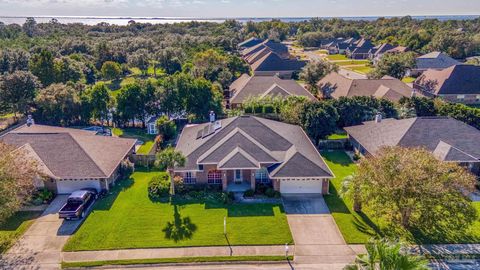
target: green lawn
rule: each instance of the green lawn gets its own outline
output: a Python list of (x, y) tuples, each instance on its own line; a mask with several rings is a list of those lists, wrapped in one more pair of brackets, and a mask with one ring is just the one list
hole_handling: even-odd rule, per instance
[(407, 83), (413, 83), (416, 79), (417, 78), (411, 77), (404, 77), (402, 80), (402, 82)]
[(365, 66), (371, 63), (370, 62), (369, 60), (350, 60), (348, 61), (340, 61), (334, 62), (336, 65), (341, 66), (350, 66), (354, 65)]
[(366, 74), (370, 73), (373, 69), (372, 67), (366, 66), (356, 66), (352, 67), (348, 67), (345, 69), (349, 69), (359, 73)]
[[(252, 262), (256, 261), (258, 262), (263, 261), (263, 262), (267, 261), (274, 262), (286, 261), (286, 256), (215, 256), (213, 257), (192, 257), (170, 258), (146, 259), (119, 260), (103, 261), (72, 262), (62, 262), (62, 268), (96, 267), (110, 265), (127, 265), (150, 264), (160, 264), (183, 263), (191, 263), (214, 262), (229, 262), (248, 261)], [(288, 258), (291, 262), (293, 260), (293, 256), (289, 256)]]
[(328, 136), (327, 137), (328, 140), (337, 140), (344, 139), (348, 138), (348, 135), (344, 132), (337, 132), (339, 133), (335, 133)]
[[(120, 182), (114, 189), (112, 195), (97, 202), (91, 214), (77, 232), (72, 236), (64, 247), (64, 251), (94, 250), (140, 248), (196, 246), (249, 245), (263, 245), (293, 243), (286, 217), (281, 206), (272, 204), (241, 204), (225, 205), (211, 202), (181, 203), (162, 203), (153, 201), (148, 197), (147, 186), (151, 177), (161, 173), (141, 171), (137, 170), (130, 179)], [(223, 218), (227, 216), (227, 230), (228, 240), (223, 233)]]
[(31, 226), (33, 222), (41, 213), (36, 211), (20, 211), (15, 214), (11, 217), (6, 220), (3, 224), (0, 224), (0, 254), (4, 252)]
[(343, 199), (339, 197), (338, 192), (341, 188), (341, 182), (345, 177), (354, 173), (356, 169), (356, 166), (344, 151), (323, 151), (322, 155), (330, 168), (336, 177), (330, 181), (330, 195), (323, 196), (336, 222), (338, 227), (347, 243), (352, 244), (364, 243), (373, 236), (376, 235), (373, 224), (364, 214), (360, 215), (352, 211), (352, 202)]
[(154, 141), (155, 137), (154, 135), (147, 134), (143, 129), (137, 128), (123, 128), (125, 129), (117, 128), (113, 128), (112, 130), (113, 134), (119, 137), (128, 138), (134, 138), (140, 140), (144, 142), (137, 151), (138, 154), (148, 154), (151, 150), (154, 145)]
[(350, 59), (345, 56), (346, 55), (339, 54), (336, 54), (332, 55), (328, 55), (326, 58), (331, 61), (345, 60), (349, 60)]
[[(345, 200), (338, 196), (338, 190), (341, 190), (342, 181), (345, 177), (355, 172), (356, 166), (344, 151), (323, 151), (322, 155), (336, 177), (330, 181), (330, 194), (324, 197), (327, 204), (336, 222), (338, 227), (348, 244), (364, 243), (371, 237), (377, 235), (381, 235), (386, 229), (385, 223), (381, 220), (372, 218), (371, 211), (364, 208), (364, 213), (357, 213), (352, 210), (352, 201), (345, 199)], [(477, 220), (464, 232), (460, 234), (450, 231), (434, 236), (428, 236), (409, 233), (404, 236), (404, 240), (411, 242), (422, 243), (480, 243), (480, 220)], [(473, 202), (474, 207), (476, 208), (478, 213), (480, 213), (480, 202)]]

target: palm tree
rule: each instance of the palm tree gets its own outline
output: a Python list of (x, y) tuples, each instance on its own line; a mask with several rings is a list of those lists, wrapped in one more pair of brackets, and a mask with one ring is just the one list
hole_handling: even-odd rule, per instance
[(345, 177), (342, 182), (342, 186), (340, 192), (340, 196), (342, 197), (351, 198), (353, 201), (353, 210), (356, 212), (360, 212), (362, 211), (362, 207), (360, 195), (360, 188), (358, 184), (359, 183), (355, 183), (355, 175), (350, 175), (346, 177)]
[(182, 167), (185, 165), (186, 159), (181, 152), (177, 151), (172, 147), (168, 147), (156, 155), (155, 165), (157, 168), (166, 169), (170, 176), (171, 185), (170, 190), (171, 195), (175, 195), (174, 177), (173, 172), (175, 167)]
[(410, 254), (406, 251), (404, 246), (400, 242), (387, 240), (383, 239), (384, 240), (370, 240), (366, 245), (367, 254), (357, 256), (355, 263), (344, 268), (346, 270), (428, 270), (428, 262), (424, 257)]

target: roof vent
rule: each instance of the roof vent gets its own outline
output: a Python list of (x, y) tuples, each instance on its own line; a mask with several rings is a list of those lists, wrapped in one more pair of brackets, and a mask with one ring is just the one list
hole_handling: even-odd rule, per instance
[(375, 117), (375, 123), (380, 123), (382, 120), (382, 114), (379, 112), (378, 112)]

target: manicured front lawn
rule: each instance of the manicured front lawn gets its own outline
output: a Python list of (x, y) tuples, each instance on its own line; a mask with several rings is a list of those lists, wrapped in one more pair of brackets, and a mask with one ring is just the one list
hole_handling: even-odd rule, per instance
[[(371, 210), (364, 208), (362, 213), (357, 213), (352, 210), (353, 203), (347, 199), (342, 199), (337, 193), (341, 189), (342, 181), (345, 177), (354, 173), (356, 169), (356, 166), (344, 151), (323, 151), (322, 155), (336, 177), (330, 181), (330, 195), (323, 196), (333, 216), (338, 227), (348, 244), (364, 243), (371, 237), (377, 235), (381, 235), (387, 230), (384, 222), (380, 219), (374, 219)], [(476, 220), (465, 232), (460, 235), (456, 232), (450, 231), (443, 232), (435, 236), (426, 236), (407, 232), (402, 238), (407, 241), (411, 242), (428, 244), (433, 243), (443, 243), (447, 244), (456, 243), (480, 243), (480, 220)], [(480, 202), (473, 202), (474, 207), (477, 209), (477, 213), (480, 213)]]
[[(186, 263), (218, 262), (233, 262), (244, 261), (257, 262), (264, 261), (276, 262), (287, 261), (287, 258), (284, 256), (216, 256), (212, 257), (193, 257), (171, 258), (145, 259), (121, 260), (104, 261), (70, 262), (62, 262), (62, 268), (94, 267), (109, 265), (127, 265), (150, 264), (163, 264)], [(293, 256), (289, 256), (288, 258), (291, 262), (293, 260)]]
[(137, 151), (138, 154), (148, 154), (151, 150), (154, 145), (154, 140), (155, 136), (153, 135), (147, 134), (143, 129), (137, 128), (113, 128), (112, 131), (115, 136), (126, 138), (132, 138), (137, 139), (143, 141), (143, 143)]
[(336, 177), (330, 181), (330, 195), (323, 196), (333, 216), (338, 227), (347, 243), (352, 244), (365, 243), (370, 238), (376, 234), (375, 230), (372, 228), (373, 224), (368, 218), (367, 216), (356, 213), (352, 210), (352, 202), (341, 199), (337, 192), (341, 189), (342, 181), (345, 177), (354, 173), (356, 169), (356, 166), (344, 151), (323, 151), (322, 156)]
[[(259, 245), (282, 244), (293, 242), (285, 215), (281, 205), (267, 204), (238, 204), (226, 205), (201, 201), (193, 203), (162, 203), (151, 200), (148, 196), (147, 188), (149, 180), (160, 172), (136, 171), (129, 180), (125, 180), (115, 187), (112, 194), (96, 203), (93, 211), (77, 232), (72, 236), (64, 247), (64, 251), (94, 250), (140, 248), (196, 246), (247, 245)], [(227, 230), (228, 240), (223, 233), (223, 218), (227, 216)]]
[(345, 56), (346, 55), (339, 54), (335, 54), (333, 55), (329, 55), (328, 54), (327, 59), (333, 61), (344, 60), (348, 60), (350, 59)]
[(404, 77), (402, 80), (402, 82), (407, 83), (413, 83), (416, 79), (417, 78), (411, 77)]
[(333, 62), (337, 65), (340, 66), (350, 66), (355, 65), (364, 66), (370, 64), (370, 61), (368, 60), (349, 60), (347, 61), (339, 61)]
[(37, 217), (40, 216), (41, 212), (35, 211), (21, 211), (16, 213), (5, 221), (4, 223), (0, 224), (0, 254), (6, 251), (32, 224)]
[(374, 69), (368, 66), (352, 66), (354, 67), (349, 67), (345, 69), (349, 69), (362, 74), (367, 74), (369, 73)]

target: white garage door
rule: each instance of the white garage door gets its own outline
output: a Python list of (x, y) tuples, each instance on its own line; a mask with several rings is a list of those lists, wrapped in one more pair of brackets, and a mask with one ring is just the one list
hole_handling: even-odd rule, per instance
[(307, 180), (301, 179), (297, 180), (293, 179), (291, 180), (281, 180), (280, 183), (280, 192), (288, 194), (289, 193), (322, 193), (322, 180)]
[(98, 190), (96, 191), (101, 191), (100, 185), (100, 181), (98, 180), (57, 180), (57, 188), (58, 194), (69, 194), (77, 190), (84, 188), (94, 188)]

